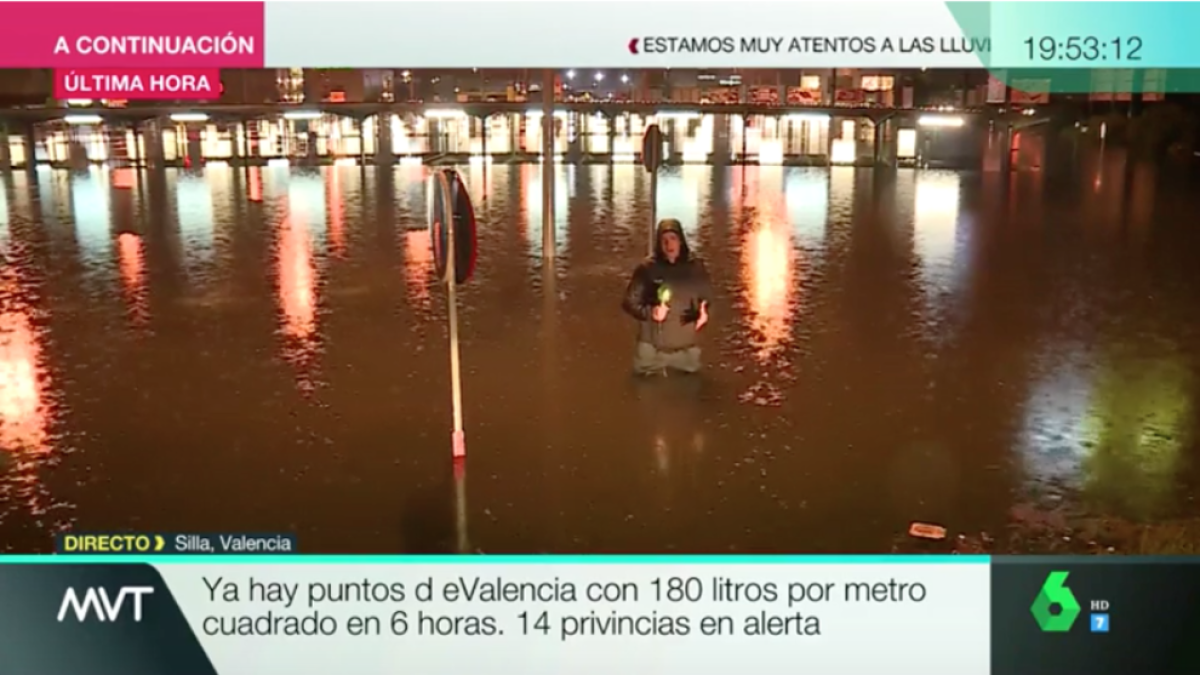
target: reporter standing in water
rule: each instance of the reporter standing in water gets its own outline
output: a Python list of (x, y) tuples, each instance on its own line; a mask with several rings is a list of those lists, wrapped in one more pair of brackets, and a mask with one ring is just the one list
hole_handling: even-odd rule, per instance
[(697, 334), (709, 321), (709, 300), (712, 294), (710, 278), (702, 262), (691, 255), (681, 224), (677, 219), (664, 219), (657, 225), (655, 254), (635, 269), (626, 290), (623, 309), (640, 323), (633, 369), (640, 375), (665, 374), (670, 370), (696, 374), (701, 368), (701, 351)]

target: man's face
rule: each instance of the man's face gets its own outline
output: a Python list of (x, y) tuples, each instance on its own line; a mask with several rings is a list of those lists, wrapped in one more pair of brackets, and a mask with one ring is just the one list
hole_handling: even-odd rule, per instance
[(678, 257), (682, 248), (681, 240), (678, 234), (674, 232), (667, 232), (662, 235), (661, 241), (663, 250), (668, 260), (674, 262)]

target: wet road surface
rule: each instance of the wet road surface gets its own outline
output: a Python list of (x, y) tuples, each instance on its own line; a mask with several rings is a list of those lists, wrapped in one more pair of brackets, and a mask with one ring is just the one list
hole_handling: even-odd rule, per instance
[(140, 175), (121, 170), (5, 176), (0, 212), (0, 548), (41, 552), (60, 530), (294, 531), (307, 552), (852, 552), (881, 550), (914, 519), (974, 532), (1002, 526), (1012, 508), (1033, 498), (1066, 500), (1092, 512), (1152, 519), (1192, 511), (1196, 484), (1200, 310), (1196, 192), (1166, 187), (1151, 173), (1124, 175), (1119, 164), (1092, 162), (1066, 177), (911, 171), (684, 167), (661, 177), (659, 216), (680, 218), (718, 287), (701, 378), (630, 379), (634, 326), (618, 309), (627, 274), (646, 252), (648, 180), (639, 167), (565, 167), (558, 174), (558, 261), (551, 269), (541, 262), (539, 166), (464, 167), (481, 225), (478, 275), (459, 293), (468, 460), (462, 476), (450, 470), (451, 419), (445, 296), (432, 280), (422, 167), (209, 169)]

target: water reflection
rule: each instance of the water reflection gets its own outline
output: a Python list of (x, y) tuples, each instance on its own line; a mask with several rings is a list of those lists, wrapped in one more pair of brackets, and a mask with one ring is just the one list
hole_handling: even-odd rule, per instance
[[(210, 174), (206, 172), (197, 172), (178, 176), (174, 186), (174, 191), (178, 222), (183, 246), (189, 260), (200, 266), (210, 261), (214, 254), (214, 232), (216, 225), (213, 210), (213, 198)], [(221, 169), (213, 169), (214, 174)]]
[(344, 223), (345, 197), (343, 193), (342, 180), (343, 173), (351, 169), (336, 166), (325, 172), (326, 189), (325, 202), (328, 206), (328, 231), (330, 254), (339, 259), (345, 257), (345, 227)]
[(149, 317), (148, 296), (145, 286), (145, 254), (142, 239), (138, 234), (125, 232), (117, 236), (118, 260), (123, 290), (129, 309), (131, 319), (135, 326), (144, 325)]
[(701, 239), (697, 236), (700, 223), (701, 206), (708, 203), (708, 189), (711, 182), (711, 169), (703, 166), (685, 165), (681, 167), (673, 167), (660, 171), (658, 191), (658, 212), (661, 217), (671, 217), (679, 220), (690, 243), (698, 244)]
[[(94, 265), (106, 265), (110, 259), (111, 243), (110, 187), (108, 173), (100, 168), (93, 167), (86, 172), (80, 172), (70, 177), (70, 189), (71, 213), (74, 220), (76, 239), (81, 253), (87, 263)], [(51, 189), (49, 193), (54, 193), (56, 189)]]
[(614, 228), (623, 234), (633, 231), (637, 224), (636, 216), (638, 212), (637, 203), (633, 197), (639, 193), (639, 182), (644, 174), (642, 168), (629, 165), (614, 165), (611, 169), (611, 176), (612, 192), (614, 196), (612, 216)]
[(50, 449), (47, 445), (47, 418), (43, 401), (44, 379), (41, 351), (31, 318), (30, 309), (17, 299), (22, 292), (17, 281), (11, 277), (6, 279), (0, 292), (7, 306), (0, 316), (0, 445), (11, 452), (39, 456), (49, 453)]
[(1031, 384), (1025, 405), (1022, 437), (1024, 470), (1033, 480), (1046, 485), (1065, 487), (1079, 487), (1078, 479), (1085, 454), (1095, 447), (1096, 440), (1087, 423), (1094, 385), (1089, 361), (1079, 349), (1068, 349), (1047, 354), (1043, 358), (1048, 365), (1043, 374)]
[(828, 170), (828, 217), (826, 229), (826, 245), (837, 251), (843, 251), (851, 234), (850, 224), (854, 222), (854, 212), (856, 196), (856, 172), (850, 167), (834, 167)]
[[(542, 173), (540, 165), (525, 165), (517, 169), (520, 173), (520, 188), (525, 215), (523, 220), (531, 256), (541, 256), (543, 246), (542, 223), (543, 206)], [(568, 174), (576, 169), (572, 166), (556, 167), (554, 186), (555, 219), (554, 224), (556, 250), (561, 254), (568, 251), (567, 231), (572, 185), (568, 180)]]
[(1034, 388), (1027, 405), (1022, 451), (1027, 473), (1036, 485), (1081, 491), (1090, 505), (1105, 508), (1119, 507), (1120, 512), (1143, 518), (1169, 514), (1179, 482), (1183, 451), (1194, 443), (1195, 406), (1191, 398), (1192, 375), (1170, 348), (1159, 355), (1125, 356), (1110, 351), (1095, 362), (1078, 352), (1061, 354), (1047, 360), (1047, 377)]
[(1190, 428), (1195, 412), (1189, 395), (1191, 376), (1178, 360), (1165, 355), (1155, 359), (1135, 359), (1124, 362), (1112, 362), (1100, 372), (1087, 420), (1096, 444), (1084, 465), (1086, 494), (1098, 503), (1108, 505), (1117, 504), (1124, 511), (1143, 517), (1162, 515), (1164, 509), (1169, 509), (1179, 476), (1182, 450), (1192, 441)]
[(766, 167), (758, 170), (743, 197), (746, 203), (754, 205), (755, 211), (742, 242), (744, 286), (747, 290), (751, 317), (751, 340), (760, 361), (767, 361), (791, 340), (792, 324), (800, 310), (796, 297), (802, 287), (795, 277), (795, 250), (792, 239), (793, 225), (789, 220), (782, 182), (782, 168)]
[[(1186, 486), (1197, 482), (1195, 350), (1200, 341), (1200, 291), (1187, 245), (1196, 198), (1135, 182), (1119, 208), (1090, 211), (1090, 186), (1077, 203), (1034, 184), (990, 184), (971, 174), (745, 167), (664, 171), (658, 209), (686, 221), (718, 289), (702, 378), (659, 378), (633, 393), (627, 375), (633, 327), (615, 308), (630, 270), (642, 257), (650, 213), (647, 177), (636, 166), (561, 169), (556, 177), (557, 241), (574, 249), (554, 266), (541, 264), (540, 174), (537, 166), (478, 165), (465, 169), (479, 215), (480, 273), (462, 292), (465, 408), (474, 480), (449, 479), (444, 315), (431, 299), (432, 256), (424, 219), (424, 168), (309, 171), (276, 166), (239, 174), (229, 169), (142, 175), (127, 188), (121, 174), (44, 172), (11, 177), (0, 210), (0, 447), (0, 528), (6, 542), (32, 549), (48, 542), (45, 516), (24, 536), (16, 522), (69, 502), (89, 529), (237, 528), (296, 529), (312, 551), (394, 551), (422, 541), (441, 549), (495, 551), (878, 551), (919, 512), (934, 511), (956, 530), (996, 528), (1023, 489), (1055, 489), (1101, 513), (1156, 514), (1188, 509)], [(186, 303), (214, 275), (234, 303)], [(1151, 219), (1153, 236), (1134, 244), (1117, 225)], [(157, 330), (122, 340), (130, 315), (151, 321)], [(179, 239), (190, 267), (181, 275)], [(436, 513), (436, 533), (421, 527)]]
[(959, 174), (950, 172), (921, 172), (916, 181), (914, 216), (914, 246), (922, 267), (923, 287), (934, 296), (955, 290), (957, 278), (956, 257), (958, 240), (959, 201), (961, 188)]
[(408, 230), (404, 234), (404, 248), (405, 260), (404, 277), (410, 303), (428, 313), (431, 306), (431, 295), (430, 284), (434, 271), (434, 261), (431, 236), (427, 229)]
[[(42, 330), (35, 322), (35, 292), (28, 279), (28, 251), (6, 224), (0, 237), (0, 257), (5, 263), (0, 272), (0, 527), (11, 521), (33, 521), (37, 529), (57, 530), (57, 523), (47, 521), (46, 517), (56, 505), (44, 481), (44, 474), (55, 460), (50, 428), (55, 407), (53, 400), (54, 383), (46, 366)], [(4, 542), (3, 549), (10, 550), (11, 544)]]
[(829, 201), (830, 181), (828, 173), (822, 170), (810, 169), (788, 171), (784, 192), (786, 205), (793, 232), (801, 246), (809, 250), (820, 248), (823, 244), (829, 211)]
[[(299, 388), (310, 392), (316, 385), (312, 371), (319, 342), (317, 332), (317, 268), (314, 260), (312, 223), (323, 216), (323, 210), (314, 213), (314, 208), (321, 208), (312, 198), (313, 179), (294, 175), (285, 197), (281, 198), (277, 228), (277, 281), (278, 301), (282, 319), (283, 357), (296, 368)], [(321, 190), (318, 182), (316, 189)]]
[(247, 183), (248, 197), (249, 202), (260, 203), (263, 201), (263, 182), (262, 169), (256, 166), (248, 168), (248, 179)]

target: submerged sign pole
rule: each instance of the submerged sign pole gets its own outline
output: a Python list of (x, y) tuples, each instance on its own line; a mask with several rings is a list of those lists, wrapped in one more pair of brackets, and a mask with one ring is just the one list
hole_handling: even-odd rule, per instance
[(447, 292), (453, 425), (452, 438), (452, 453), (455, 460), (465, 457), (465, 435), (463, 418), (461, 364), (456, 289), (458, 284), (464, 283), (473, 275), (476, 259), (476, 239), (474, 210), (461, 176), (452, 169), (436, 172), (430, 179), (430, 213), (429, 218), (436, 269), (440, 279), (446, 283)]
[[(456, 260), (455, 249), (454, 204), (449, 198), (449, 186), (443, 194), (447, 202), (447, 219), (452, 225), (447, 228), (448, 236), (447, 287), (451, 377), (453, 419), (452, 448), (453, 458), (465, 457), (465, 437), (462, 408), (462, 391), (456, 293)], [(447, 182), (444, 174), (442, 178), (443, 183)]]
[(658, 172), (662, 162), (662, 153), (663, 139), (660, 129), (657, 124), (652, 124), (647, 127), (643, 137), (642, 162), (645, 169), (650, 175), (650, 220), (648, 241), (649, 255), (654, 255), (656, 247)]
[(459, 553), (470, 553), (470, 543), (468, 527), (468, 517), (466, 483), (466, 470), (465, 463), (455, 461), (453, 469), (455, 492), (455, 524), (457, 549)]
[(555, 72), (547, 68), (543, 74), (542, 94), (543, 98), (542, 128), (541, 132), (542, 148), (542, 224), (543, 258), (549, 260), (554, 259), (556, 255), (556, 247), (554, 226), (555, 214), (555, 126), (554, 108), (556, 100), (555, 89)]

